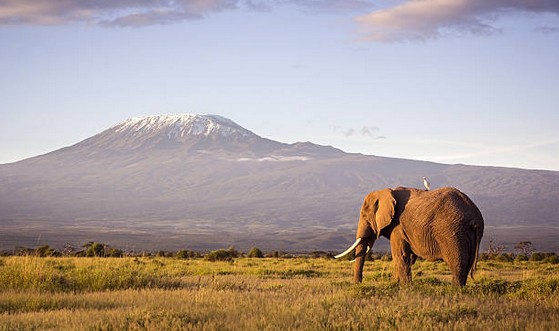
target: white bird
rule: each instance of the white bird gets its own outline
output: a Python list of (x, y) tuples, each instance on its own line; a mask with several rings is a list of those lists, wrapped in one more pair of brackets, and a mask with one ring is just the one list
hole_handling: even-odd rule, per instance
[(430, 184), (426, 177), (423, 177), (423, 183), (426, 189), (426, 190), (430, 190)]

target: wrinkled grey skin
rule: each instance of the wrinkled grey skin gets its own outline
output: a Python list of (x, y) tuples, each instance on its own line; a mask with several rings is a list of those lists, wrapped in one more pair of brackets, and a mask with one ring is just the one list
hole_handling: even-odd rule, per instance
[(394, 276), (399, 282), (404, 283), (411, 281), (411, 267), (418, 255), (430, 261), (441, 259), (447, 263), (452, 274), (454, 284), (464, 286), (470, 271), (473, 279), (480, 243), (484, 229), (484, 222), (481, 213), (474, 203), (464, 194), (455, 188), (443, 188), (431, 191), (427, 191), (410, 188), (399, 187), (395, 189), (384, 189), (370, 193), (364, 200), (360, 215), (356, 238), (362, 238), (361, 242), (356, 248), (356, 260), (354, 266), (354, 282), (361, 282), (367, 246), (371, 246), (380, 235), (388, 238), (390, 242), (394, 266)]

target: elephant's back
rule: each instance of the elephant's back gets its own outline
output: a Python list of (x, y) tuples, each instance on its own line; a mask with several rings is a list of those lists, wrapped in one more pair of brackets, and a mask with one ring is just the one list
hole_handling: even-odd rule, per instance
[(397, 207), (397, 214), (403, 223), (409, 222), (418, 223), (426, 228), (441, 227), (449, 227), (453, 228), (467, 226), (483, 227), (483, 218), (479, 209), (469, 197), (458, 189), (451, 187), (446, 187), (428, 191), (424, 190), (399, 188), (394, 190), (394, 194), (397, 198), (396, 199), (401, 205)]
[(451, 187), (441, 188), (441, 200), (444, 204), (452, 206), (455, 210), (463, 215), (466, 220), (477, 220), (483, 222), (483, 217), (480, 210), (470, 198), (466, 194), (455, 188)]

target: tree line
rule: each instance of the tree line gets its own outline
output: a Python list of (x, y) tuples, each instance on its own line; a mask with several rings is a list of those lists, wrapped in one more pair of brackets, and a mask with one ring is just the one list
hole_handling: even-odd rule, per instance
[(8, 250), (0, 251), (0, 256), (26, 256), (49, 257), (103, 257), (107, 258), (132, 257), (170, 257), (180, 259), (193, 259), (202, 258), (211, 261), (231, 261), (236, 258), (244, 257), (253, 258), (289, 258), (301, 256), (333, 258), (335, 252), (315, 251), (304, 253), (291, 253), (283, 251), (272, 251), (265, 253), (257, 247), (253, 247), (246, 252), (241, 252), (232, 247), (225, 249), (220, 249), (207, 252), (193, 250), (183, 249), (175, 251), (128, 251), (99, 242), (88, 242), (79, 247), (75, 247), (70, 244), (65, 244), (62, 249), (58, 249), (54, 248), (49, 245), (43, 245), (35, 248), (23, 247), (17, 247), (13, 250)]
[[(170, 257), (180, 259), (205, 259), (211, 261), (233, 261), (233, 259), (242, 257), (255, 258), (288, 258), (304, 256), (315, 258), (333, 258), (336, 252), (316, 251), (304, 253), (290, 253), (283, 251), (273, 251), (265, 253), (255, 246), (246, 252), (241, 252), (232, 247), (205, 252), (183, 249), (176, 251), (165, 251), (161, 250), (153, 252), (139, 251), (126, 251), (103, 243), (90, 241), (77, 248), (67, 243), (62, 249), (58, 250), (48, 245), (43, 245), (35, 248), (19, 247), (11, 251), (0, 251), (1, 256), (71, 257), (110, 257), (114, 258), (123, 257)], [(479, 254), (479, 261), (499, 261), (503, 262), (540, 261), (555, 264), (559, 263), (559, 256), (553, 252), (537, 252), (530, 241), (522, 241), (514, 246), (513, 252), (506, 252), (506, 246), (496, 244), (490, 240), (486, 251)], [(379, 260), (388, 261), (392, 260), (391, 252), (378, 252), (370, 251), (365, 258), (369, 261)], [(354, 252), (346, 257), (350, 260), (354, 258)]]

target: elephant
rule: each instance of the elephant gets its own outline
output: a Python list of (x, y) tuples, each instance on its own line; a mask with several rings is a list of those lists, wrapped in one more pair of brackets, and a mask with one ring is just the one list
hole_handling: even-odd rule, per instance
[(398, 187), (393, 189), (387, 188), (369, 193), (365, 198), (361, 208), (355, 243), (336, 258), (346, 255), (355, 249), (354, 272), (354, 283), (361, 283), (366, 252), (372, 247), (376, 239), (382, 236), (389, 239), (394, 266), (394, 278), (401, 283), (411, 283), (411, 268), (418, 256), (430, 261), (442, 260), (447, 263), (452, 274), (452, 284), (465, 286), (469, 273), (473, 280), (476, 267), (479, 249), (484, 229), (484, 221), (480, 211), (470, 198), (456, 188), (446, 187), (435, 190), (421, 190), (413, 188)]

